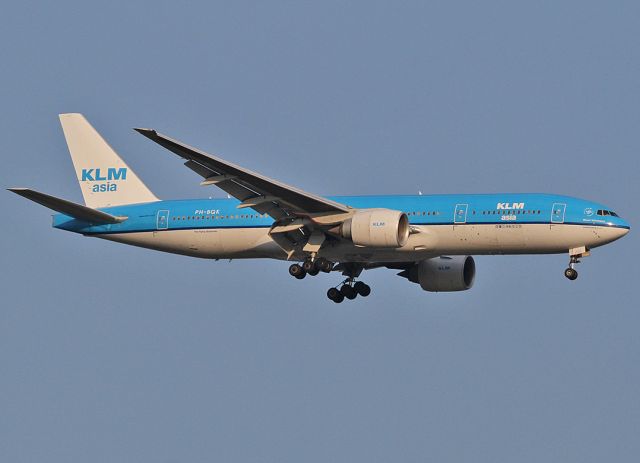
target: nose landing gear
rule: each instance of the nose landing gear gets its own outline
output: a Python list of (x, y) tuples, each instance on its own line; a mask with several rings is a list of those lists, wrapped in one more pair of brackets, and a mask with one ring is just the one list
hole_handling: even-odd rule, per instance
[(580, 258), (588, 256), (590, 254), (589, 250), (585, 247), (581, 247), (579, 248), (574, 248), (569, 250), (570, 260), (569, 267), (565, 269), (564, 274), (566, 278), (572, 281), (578, 279), (578, 273), (575, 269), (575, 265), (580, 262)]

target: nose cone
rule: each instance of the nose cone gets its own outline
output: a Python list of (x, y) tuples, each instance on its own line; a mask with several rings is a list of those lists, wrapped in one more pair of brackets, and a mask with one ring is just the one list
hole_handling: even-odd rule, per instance
[(593, 246), (601, 246), (610, 243), (619, 239), (626, 235), (629, 231), (629, 227), (617, 224), (610, 224), (609, 226), (599, 227), (597, 234), (597, 238), (590, 244)]
[(620, 226), (620, 238), (621, 238), (625, 235), (631, 231), (631, 227), (627, 221), (626, 220), (622, 220), (622, 224)]
[(625, 220), (619, 217), (618, 216), (613, 224), (614, 228), (615, 239), (618, 239), (626, 235), (630, 231), (630, 227), (629, 223)]
[(618, 235), (617, 238), (617, 239), (622, 237), (626, 235), (630, 230), (630, 228), (627, 224), (625, 228), (625, 226), (617, 227), (616, 231)]

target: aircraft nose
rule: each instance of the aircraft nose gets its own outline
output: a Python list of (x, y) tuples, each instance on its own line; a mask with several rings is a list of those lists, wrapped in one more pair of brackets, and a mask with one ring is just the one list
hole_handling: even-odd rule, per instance
[(620, 238), (624, 236), (629, 233), (630, 229), (630, 228), (629, 224), (625, 221), (623, 219), (621, 226), (620, 226), (616, 228), (617, 238)]

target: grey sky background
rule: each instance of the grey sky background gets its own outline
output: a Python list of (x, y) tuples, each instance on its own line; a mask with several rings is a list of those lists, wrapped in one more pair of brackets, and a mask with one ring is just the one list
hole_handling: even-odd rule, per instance
[(568, 256), (478, 257), (476, 287), (461, 294), (430, 294), (383, 269), (365, 274), (372, 296), (336, 306), (325, 298), (325, 290), (339, 281), (335, 275), (297, 281), (287, 275), (287, 263), (267, 261), (210, 262), (124, 246), (50, 229), (50, 211), (7, 192), (0, 193), (2, 211), (0, 343), (0, 460), (10, 462), (255, 462), (378, 462), (471, 461), (636, 462), (640, 451), (638, 264), (638, 167), (640, 108), (640, 7), (638, 2), (553, 1), (425, 2), (113, 2), (4, 2), (0, 19), (1, 61), (0, 186), (28, 186), (75, 201), (82, 200), (56, 114), (82, 112), (161, 198), (224, 197), (219, 190), (198, 187), (199, 179), (172, 155), (130, 130), (135, 126), (151, 127), (249, 168), (318, 194), (371, 194), (483, 192), (553, 192), (602, 201), (631, 222), (632, 232), (621, 241), (597, 250), (579, 266), (580, 278), (571, 283), (562, 276)]

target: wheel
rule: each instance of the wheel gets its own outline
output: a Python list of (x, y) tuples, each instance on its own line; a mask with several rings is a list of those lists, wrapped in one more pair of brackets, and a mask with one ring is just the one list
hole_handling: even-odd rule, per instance
[(369, 285), (368, 285), (363, 282), (359, 281), (354, 284), (354, 290), (361, 296), (366, 297), (371, 294), (371, 289)]
[(318, 275), (318, 274), (320, 270), (316, 268), (312, 269), (314, 270), (308, 271), (307, 270), (307, 274), (314, 276)]
[(305, 260), (302, 266), (302, 267), (306, 272), (311, 274), (315, 269), (316, 271), (316, 263), (313, 261), (309, 259), (308, 259), (306, 260)]
[(571, 268), (567, 268), (564, 273), (565, 277), (572, 281), (578, 278), (578, 273), (575, 269)]
[(324, 258), (320, 258), (316, 260), (316, 267), (320, 269), (322, 271), (326, 273), (332, 272), (331, 271), (333, 267), (333, 263)]
[(341, 287), (340, 291), (342, 295), (348, 299), (352, 300), (356, 298), (357, 294), (358, 294), (354, 288), (347, 284), (346, 284)]
[(306, 274), (305, 270), (301, 266), (297, 264), (294, 264), (289, 267), (289, 271), (290, 275), (298, 279), (303, 279), (306, 275)]
[(327, 297), (331, 300), (336, 303), (340, 303), (344, 300), (344, 296), (342, 294), (338, 289), (334, 288), (330, 288), (327, 292)]

